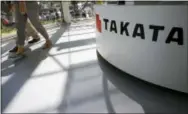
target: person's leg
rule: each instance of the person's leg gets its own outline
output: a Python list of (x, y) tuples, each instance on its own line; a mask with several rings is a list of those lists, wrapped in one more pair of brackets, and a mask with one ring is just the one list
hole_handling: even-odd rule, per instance
[(45, 42), (44, 48), (50, 48), (52, 44), (51, 43), (50, 38), (49, 40), (49, 36), (47, 32), (41, 23), (40, 24), (39, 17), (39, 11), (37, 2), (33, 1), (32, 2), (30, 1), (31, 2), (26, 2), (27, 12), (28, 17), (33, 25), (40, 34), (46, 39), (46, 44)]
[(30, 21), (29, 20), (28, 18), (26, 25), (26, 32), (29, 38), (29, 36), (33, 36), (31, 37), (34, 38), (27, 43), (34, 43), (40, 41), (40, 38), (37, 32), (33, 26), (32, 25)]
[(21, 14), (19, 10), (18, 4), (17, 1), (15, 7), (16, 19), (16, 23), (17, 35), (16, 44), (16, 48), (15, 46), (12, 50), (8, 51), (14, 53), (16, 52), (16, 54), (23, 54), (24, 50), (25, 35), (25, 26), (27, 18), (27, 17)]

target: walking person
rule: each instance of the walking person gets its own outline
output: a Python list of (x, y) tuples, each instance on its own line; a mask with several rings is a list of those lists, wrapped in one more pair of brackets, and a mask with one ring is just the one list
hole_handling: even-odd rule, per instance
[(43, 49), (46, 49), (51, 47), (52, 45), (51, 40), (49, 38), (49, 34), (48, 36), (47, 32), (41, 23), (40, 24), (39, 17), (39, 9), (38, 5), (36, 1), (18, 1), (20, 2), (16, 1), (15, 2), (16, 15), (16, 19), (17, 37), (18, 35), (16, 42), (16, 46), (11, 50), (9, 51), (15, 53), (15, 56), (13, 57), (18, 57), (23, 55), (24, 53), (24, 45), (26, 34), (25, 35), (25, 30), (27, 19), (28, 18), (37, 31), (45, 38), (45, 43)]
[[(35, 28), (34, 28), (29, 20), (30, 19), (27, 19), (25, 32), (26, 36), (26, 40), (28, 40), (30, 36), (32, 36), (32, 40), (31, 40), (28, 42), (29, 44), (37, 42), (41, 39), (40, 38), (38, 34), (38, 33)], [(14, 20), (15, 16), (15, 6), (12, 2), (8, 2), (8, 4), (9, 12), (13, 14), (11, 15), (14, 16), (12, 20)]]

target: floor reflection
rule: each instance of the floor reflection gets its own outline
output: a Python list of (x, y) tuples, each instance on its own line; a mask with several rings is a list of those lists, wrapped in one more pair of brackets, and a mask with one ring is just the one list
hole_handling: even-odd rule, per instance
[[(179, 92), (160, 87), (146, 82), (133, 77), (130, 75), (123, 72), (118, 69), (117, 69), (102, 58), (100, 54), (97, 52), (98, 61), (101, 68), (102, 69), (104, 78), (108, 79), (111, 82), (127, 96), (129, 97), (141, 105), (144, 110), (145, 113), (184, 113), (188, 112), (188, 95), (184, 93), (179, 93)], [(110, 105), (109, 107), (112, 113), (113, 112), (114, 112)]]

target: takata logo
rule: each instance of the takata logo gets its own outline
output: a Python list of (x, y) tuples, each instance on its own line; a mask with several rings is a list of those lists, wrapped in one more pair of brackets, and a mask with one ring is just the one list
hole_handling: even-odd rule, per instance
[(96, 14), (96, 27), (98, 31), (98, 32), (102, 32), (101, 26), (101, 22), (100, 18), (98, 14)]
[[(183, 45), (184, 43), (184, 38), (183, 33), (184, 31), (182, 27), (177, 27), (175, 26), (170, 29), (170, 31), (164, 29), (168, 27), (166, 27), (163, 25), (147, 24), (137, 23), (133, 23), (126, 21), (115, 20), (105, 19), (107, 18), (100, 19), (100, 18), (99, 14), (96, 14), (96, 27), (98, 31), (99, 32), (101, 33), (102, 31), (103, 30), (120, 35), (128, 36), (134, 38), (139, 38), (143, 40), (148, 40), (149, 38), (152, 39), (153, 42), (157, 42), (159, 38), (163, 40), (167, 44), (171, 43), (175, 43), (179, 45)], [(165, 34), (163, 37), (159, 37), (159, 34)], [(102, 23), (103, 21), (103, 23), (104, 25), (102, 30)], [(151, 31), (152, 35), (148, 34), (149, 31), (150, 33)], [(147, 28), (147, 33), (146, 31)], [(102, 20), (102, 22), (100, 21)]]

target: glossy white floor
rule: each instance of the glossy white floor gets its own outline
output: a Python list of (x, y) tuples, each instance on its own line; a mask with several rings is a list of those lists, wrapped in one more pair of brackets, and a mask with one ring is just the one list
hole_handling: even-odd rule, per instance
[[(11, 61), (7, 59), (7, 52), (3, 53), (2, 56), (2, 111), (11, 113), (12, 112), (17, 113), (28, 112), (32, 113), (49, 112), (108, 112), (107, 108), (105, 104), (104, 95), (102, 85), (102, 72), (97, 62), (95, 36), (94, 22), (90, 22), (88, 23), (72, 24), (70, 28), (66, 29), (65, 30), (65, 26), (54, 28), (48, 31), (54, 44), (53, 48), (48, 51), (44, 51), (40, 49), (40, 48), (44, 42), (39, 43), (32, 46), (30, 46), (32, 52), (28, 51), (27, 53), (28, 57), (24, 60), (20, 61), (14, 65)], [(143, 112), (142, 107), (137, 103), (130, 99), (118, 90), (110, 83), (109, 89), (109, 93), (113, 102), (116, 107), (116, 112)], [(13, 47), (14, 41), (9, 42), (6, 46), (2, 45), (5, 51)]]
[[(48, 33), (49, 33), (54, 45), (50, 50), (43, 50), (40, 48), (44, 42), (43, 40), (39, 43), (30, 46), (31, 50), (26, 52), (28, 57), (16, 63), (14, 63), (7, 58), (8, 50), (14, 46), (14, 41), (9, 41), (2, 44), (2, 67), (1, 71), (2, 79), (2, 111), (9, 113), (40, 113), (51, 112), (55, 113), (64, 112), (69, 112), (73, 113), (77, 112), (81, 113), (98, 112), (114, 112), (118, 113), (122, 112), (127, 113), (161, 112), (163, 112), (157, 106), (159, 105), (165, 108), (167, 113), (170, 109), (177, 111), (180, 109), (174, 109), (177, 103), (171, 100), (166, 102), (163, 99), (162, 106), (159, 102), (155, 103), (151, 102), (152, 96), (159, 101), (164, 98), (160, 96), (156, 97), (155, 95), (148, 92), (148, 89), (144, 90), (144, 88), (136, 93), (131, 90), (137, 90), (135, 87), (129, 87), (132, 89), (127, 89), (129, 85), (125, 85), (129, 94), (127, 95), (119, 90), (119, 89), (103, 76), (106, 75), (110, 75), (104, 72), (99, 65), (96, 52), (95, 33), (94, 22), (88, 22), (86, 23), (81, 23), (73, 24), (69, 27), (62, 26), (48, 29)], [(145, 102), (140, 102), (130, 94), (137, 96), (143, 95), (140, 100)], [(116, 81), (116, 77), (121, 74), (115, 74), (112, 76)], [(164, 107), (166, 104), (173, 105), (169, 107)], [(121, 81), (117, 82), (122, 85)], [(127, 84), (131, 84), (128, 81)], [(149, 101), (145, 100), (149, 98)]]

